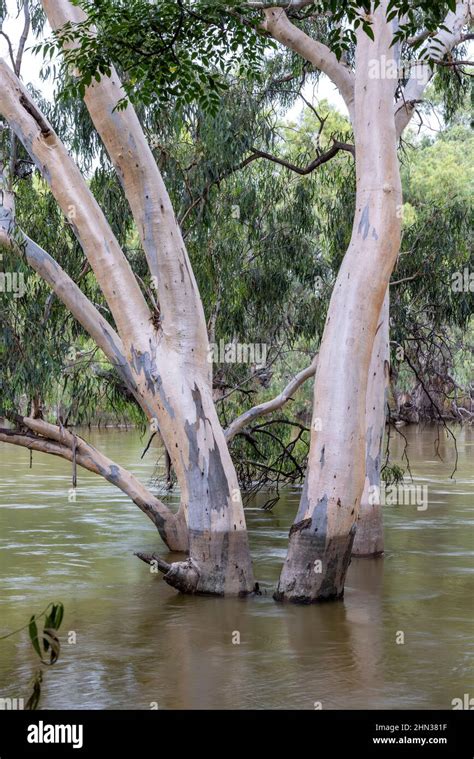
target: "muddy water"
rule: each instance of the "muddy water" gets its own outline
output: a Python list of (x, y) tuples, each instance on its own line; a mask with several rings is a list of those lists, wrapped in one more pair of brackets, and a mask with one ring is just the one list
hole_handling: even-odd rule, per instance
[[(308, 607), (275, 604), (271, 596), (285, 553), (288, 529), (297, 507), (299, 492), (288, 492), (270, 514), (253, 505), (247, 512), (256, 576), (266, 594), (245, 600), (180, 597), (132, 554), (137, 550), (165, 550), (149, 520), (115, 488), (88, 473), (80, 472), (76, 503), (69, 501), (70, 467), (66, 463), (36, 453), (30, 470), (28, 452), (0, 444), (0, 634), (20, 626), (50, 601), (63, 601), (66, 611), (62, 630), (76, 632), (76, 644), (69, 644), (64, 633), (60, 661), (44, 675), (42, 708), (151, 708), (254, 708), (314, 709), (318, 702), (325, 708), (451, 708), (451, 699), (474, 693), (473, 659), (474, 429), (458, 430), (459, 463), (454, 479), (450, 479), (454, 458), (453, 446), (441, 435), (438, 458), (435, 450), (436, 430), (404, 428), (414, 483), (427, 487), (428, 503), (385, 506), (386, 556), (378, 560), (352, 560), (344, 602)], [(35, 661), (25, 632), (0, 643), (0, 696), (27, 697)], [(89, 433), (89, 440), (148, 482), (154, 471), (157, 451), (150, 451), (144, 461), (138, 459), (144, 444), (136, 431)], [(399, 459), (403, 455), (404, 441), (399, 437), (392, 442)]]

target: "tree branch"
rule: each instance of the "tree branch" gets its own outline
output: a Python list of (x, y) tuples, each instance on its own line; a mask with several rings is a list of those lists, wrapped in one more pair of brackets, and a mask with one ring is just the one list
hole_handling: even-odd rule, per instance
[(291, 23), (283, 10), (276, 7), (264, 11), (265, 15), (264, 29), (276, 40), (289, 49), (297, 53), (314, 66), (328, 76), (338, 89), (345, 102), (352, 121), (354, 108), (354, 74), (339, 61), (334, 53), (324, 44), (312, 38), (300, 29)]
[[(207, 336), (204, 312), (196, 281), (168, 193), (133, 106), (128, 102), (126, 109), (117, 109), (117, 105), (126, 96), (116, 71), (112, 66), (111, 77), (102, 76), (99, 82), (95, 81), (86, 89), (84, 100), (95, 127), (103, 142), (119, 177), (136, 223), (151, 274), (155, 278), (159, 304), (166, 326), (166, 337), (176, 342), (182, 350), (186, 347), (187, 359), (200, 360), (207, 371)], [(83, 22), (87, 18), (83, 11), (66, 0), (43, 0), (43, 6), (52, 28), (58, 32), (68, 21), (73, 24)], [(68, 48), (72, 48), (78, 43), (68, 43)]]
[(113, 315), (122, 339), (132, 342), (135, 336), (140, 341), (148, 324), (150, 312), (130, 266), (97, 202), (80, 172), (51, 126), (37, 108), (28, 92), (2, 59), (0, 65), (0, 112), (12, 127), (48, 183), (56, 200), (73, 227), (75, 233), (92, 267)]
[(65, 428), (41, 420), (5, 412), (4, 416), (16, 423), (17, 429), (0, 428), (0, 442), (4, 442), (60, 457), (73, 463), (74, 458), (78, 465), (89, 471), (102, 477), (128, 495), (132, 500), (151, 520), (156, 526), (161, 536), (170, 548), (174, 545), (176, 550), (184, 550), (182, 544), (177, 548), (173, 541), (173, 529), (176, 524), (176, 517), (166, 505), (152, 494), (135, 476), (107, 457), (80, 437)]
[(315, 374), (318, 356), (316, 355), (311, 364), (295, 376), (278, 396), (268, 401), (255, 406), (242, 414), (233, 421), (225, 431), (225, 436), (228, 443), (243, 429), (252, 421), (256, 418), (270, 413), (280, 408), (293, 398), (290, 398), (304, 382)]
[(334, 157), (341, 150), (349, 152), (354, 156), (355, 152), (354, 144), (342, 143), (334, 140), (330, 149), (316, 158), (305, 167), (300, 167), (284, 159), (275, 156), (263, 151), (253, 148), (253, 153), (246, 161), (246, 165), (257, 158), (262, 158), (278, 164), (302, 176), (307, 175)]
[[(429, 64), (429, 60), (439, 63), (443, 57), (453, 49), (465, 36), (463, 30), (470, 16), (470, 5), (469, 0), (464, 0), (457, 3), (455, 12), (449, 11), (444, 20), (443, 24), (435, 35), (428, 37), (425, 44), (420, 48), (419, 62), (415, 69), (415, 76), (411, 76), (402, 92), (402, 102), (397, 102), (395, 109), (395, 119), (397, 135), (399, 138), (410, 121), (418, 103), (421, 102), (424, 92), (433, 75), (433, 69)], [(434, 45), (435, 41), (442, 44)]]
[(251, 0), (247, 0), (247, 6), (252, 9), (262, 9), (262, 10), (274, 8), (281, 8), (287, 11), (300, 10), (315, 3), (315, 0), (276, 0), (273, 2), (262, 2)]
[(19, 255), (23, 255), (30, 266), (46, 282), (61, 301), (92, 338), (108, 359), (134, 397), (138, 397), (138, 390), (125, 356), (124, 346), (118, 334), (100, 312), (84, 294), (78, 286), (52, 257), (16, 226), (13, 217), (13, 195), (6, 190), (6, 182), (0, 174), (0, 243), (10, 248)]
[(316, 158), (305, 167), (299, 167), (288, 161), (256, 148), (252, 148), (253, 152), (234, 167), (227, 170), (218, 177), (208, 183), (201, 194), (196, 198), (192, 202), (183, 214), (180, 220), (182, 226), (186, 219), (193, 210), (207, 195), (212, 188), (233, 174), (249, 165), (256, 160), (262, 158), (280, 165), (300, 175), (304, 176), (309, 174), (317, 168), (331, 159), (340, 151), (348, 151), (355, 157), (355, 149), (354, 145), (333, 140), (333, 143), (330, 149)]

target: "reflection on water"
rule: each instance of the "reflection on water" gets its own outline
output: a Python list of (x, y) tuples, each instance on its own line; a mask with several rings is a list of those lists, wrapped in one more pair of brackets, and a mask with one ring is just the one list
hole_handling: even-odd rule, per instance
[[(274, 708), (313, 709), (318, 701), (324, 708), (451, 708), (451, 699), (473, 694), (473, 575), (474, 429), (458, 430), (459, 465), (454, 480), (450, 479), (454, 458), (452, 444), (441, 435), (437, 459), (434, 442), (438, 433), (432, 428), (404, 428), (414, 481), (428, 485), (429, 505), (425, 512), (411, 506), (385, 507), (386, 553), (384, 559), (351, 561), (344, 602), (306, 607), (276, 604), (271, 597), (285, 553), (288, 529), (297, 508), (299, 492), (288, 492), (271, 514), (254, 505), (246, 511), (257, 578), (265, 595), (245, 600), (181, 597), (132, 555), (135, 550), (164, 549), (152, 525), (120, 491), (90, 473), (80, 471), (76, 503), (69, 502), (70, 464), (36, 453), (31, 470), (27, 451), (0, 444), (0, 633), (18, 627), (50, 601), (63, 601), (67, 610), (62, 630), (77, 632), (77, 645), (68, 645), (65, 635), (60, 660), (44, 677), (42, 708), (149, 708), (154, 701), (162, 708)], [(0, 696), (29, 696), (29, 681), (35, 663), (26, 632), (0, 643)], [(157, 453), (151, 450), (144, 461), (138, 459), (144, 444), (136, 431), (91, 432), (88, 439), (147, 482), (152, 474)], [(400, 437), (393, 442), (398, 456), (402, 457), (404, 443)], [(232, 644), (233, 632), (240, 631), (240, 645)], [(404, 645), (396, 642), (399, 632), (404, 632)]]

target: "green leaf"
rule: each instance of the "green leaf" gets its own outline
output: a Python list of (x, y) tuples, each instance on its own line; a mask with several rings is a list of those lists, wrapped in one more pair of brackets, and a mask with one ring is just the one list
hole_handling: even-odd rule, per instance
[(52, 627), (57, 630), (58, 630), (61, 624), (64, 614), (64, 607), (62, 603), (58, 603), (58, 604), (54, 606), (51, 615), (52, 623)]
[(372, 41), (375, 39), (373, 30), (370, 24), (363, 22), (363, 30)]
[(34, 614), (30, 620), (29, 626), (28, 631), (29, 629), (29, 636), (32, 644), (37, 654), (41, 659), (42, 655), (40, 645), (38, 637), (38, 631)]

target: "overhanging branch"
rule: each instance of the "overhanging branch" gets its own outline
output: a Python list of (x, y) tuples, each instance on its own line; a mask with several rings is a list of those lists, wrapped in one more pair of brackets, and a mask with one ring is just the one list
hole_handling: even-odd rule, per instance
[(151, 493), (135, 476), (107, 457), (83, 439), (62, 426), (54, 425), (39, 419), (35, 419), (8, 412), (2, 414), (16, 425), (14, 429), (0, 428), (0, 441), (40, 452), (58, 456), (87, 470), (102, 477), (128, 495), (132, 500), (154, 523), (163, 538), (170, 539), (167, 530), (176, 518), (169, 508)]

